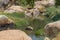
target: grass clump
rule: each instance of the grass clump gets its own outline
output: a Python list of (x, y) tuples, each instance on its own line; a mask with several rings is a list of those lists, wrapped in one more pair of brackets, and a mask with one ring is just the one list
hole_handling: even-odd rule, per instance
[(35, 35), (39, 36), (37, 35), (44, 35), (44, 29), (40, 29), (36, 31), (35, 34)]
[(11, 13), (13, 14), (7, 13), (0, 13), (0, 15), (5, 15), (9, 18), (13, 20), (15, 22), (16, 26), (15, 28), (19, 29), (24, 28), (30, 23), (25, 19), (25, 17), (24, 13)]

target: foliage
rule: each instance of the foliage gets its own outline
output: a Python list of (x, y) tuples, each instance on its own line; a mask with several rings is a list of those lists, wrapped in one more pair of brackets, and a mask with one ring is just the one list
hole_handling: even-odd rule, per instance
[[(56, 8), (56, 7), (52, 6), (46, 9), (47, 11), (46, 12), (45, 18), (43, 22), (41, 21), (41, 22), (38, 22), (39, 23), (35, 22), (35, 26), (37, 26), (38, 27), (38, 30), (35, 32), (36, 35), (44, 35), (44, 27), (46, 24), (50, 23), (50, 22), (57, 21), (57, 20), (60, 20), (60, 8)], [(39, 24), (39, 27), (37, 26)], [(45, 25), (44, 25), (45, 22)], [(43, 24), (41, 25), (41, 24)], [(39, 28), (39, 27), (41, 27)], [(42, 16), (43, 16), (43, 15)], [(48, 16), (47, 16), (48, 15)], [(38, 21), (38, 20), (37, 20)], [(41, 22), (42, 22), (42, 23)], [(37, 24), (36, 24), (37, 23)], [(43, 25), (44, 25), (44, 26)]]
[(60, 0), (56, 0), (56, 6), (59, 6), (60, 4)]
[(34, 7), (34, 0), (26, 0), (28, 5), (31, 5), (29, 6)]
[[(26, 20), (25, 16), (23, 12), (21, 13), (22, 12), (18, 13), (11, 13), (13, 14), (7, 13), (2, 13), (4, 12), (0, 13), (0, 15), (3, 14), (1, 15), (6, 15), (7, 16), (13, 20), (14, 20), (15, 24), (16, 24), (16, 28), (19, 29), (25, 30), (23, 29), (29, 25), (33, 27), (34, 29), (34, 33), (37, 35), (44, 35), (44, 26), (49, 23), (55, 21), (60, 20), (60, 8), (56, 8), (55, 6), (51, 6), (51, 7), (46, 8), (46, 12), (44, 13), (47, 15), (40, 15), (36, 18), (33, 17), (29, 18), (28, 16)], [(43, 20), (41, 20), (42, 17)]]
[(26, 6), (27, 4), (26, 0), (17, 0), (19, 5)]
[(26, 6), (28, 5), (33, 8), (34, 6), (34, 0), (17, 0), (19, 5)]
[(46, 13), (51, 20), (57, 13), (55, 12), (57, 12), (57, 8), (53, 6), (48, 8), (47, 7), (47, 12)]
[(35, 32), (35, 33), (37, 36), (40, 35), (44, 35), (44, 29), (40, 29)]
[(57, 8), (53, 6), (54, 7), (51, 7), (47, 8), (47, 10), (46, 14), (47, 14), (49, 19), (55, 21), (59, 20), (60, 18), (60, 8)]
[(43, 28), (44, 25), (45, 27), (45, 22), (43, 20), (37, 19), (33, 19), (31, 22), (31, 26), (36, 28), (35, 29), (35, 30)]
[(24, 13), (11, 13), (13, 14), (7, 13), (0, 13), (0, 15), (5, 15), (9, 17), (10, 19), (14, 20), (14, 21), (16, 25), (15, 29), (16, 28), (18, 29), (25, 28), (29, 23), (25, 18), (25, 17)]

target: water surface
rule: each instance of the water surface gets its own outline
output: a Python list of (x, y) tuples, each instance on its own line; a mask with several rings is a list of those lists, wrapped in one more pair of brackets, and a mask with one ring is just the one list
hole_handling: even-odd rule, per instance
[(33, 34), (34, 35), (30, 34), (29, 36), (33, 39), (31, 40), (44, 40), (44, 36), (37, 36)]

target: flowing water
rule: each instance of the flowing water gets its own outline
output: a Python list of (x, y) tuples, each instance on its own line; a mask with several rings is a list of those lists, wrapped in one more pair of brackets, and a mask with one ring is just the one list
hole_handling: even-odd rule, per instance
[(33, 34), (32, 36), (30, 33), (30, 38), (31, 36), (32, 40), (44, 40), (44, 36), (37, 36)]
[(37, 36), (35, 35), (34, 31), (30, 32), (32, 31), (26, 31), (25, 28), (27, 27), (21, 27), (20, 29), (26, 32), (32, 39), (33, 40), (44, 40), (44, 36), (39, 36), (41, 35)]

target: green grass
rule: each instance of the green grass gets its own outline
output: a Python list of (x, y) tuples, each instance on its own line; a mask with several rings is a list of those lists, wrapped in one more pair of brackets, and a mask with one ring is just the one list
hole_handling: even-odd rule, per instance
[[(37, 34), (43, 35), (44, 31), (43, 30), (44, 25), (45, 25), (44, 21), (42, 21), (39, 19), (34, 18), (30, 18), (29, 20), (25, 18), (25, 17), (24, 13), (11, 13), (13, 14), (7, 13), (0, 13), (0, 15), (6, 15), (7, 16), (15, 22), (16, 26), (15, 28), (25, 30), (23, 28), (27, 27), (30, 23), (30, 27), (31, 25), (34, 29), (35, 34), (36, 34), (39, 35)], [(27, 16), (27, 18), (28, 18), (28, 17)], [(38, 29), (38, 30), (37, 31), (37, 29)]]
[[(60, 20), (60, 8), (53, 7), (49, 7), (48, 9), (47, 7), (46, 15), (47, 13), (49, 17), (48, 18), (45, 14), (45, 16), (41, 15), (40, 14), (38, 18), (31, 17), (29, 18), (30, 17), (25, 18), (25, 16), (23, 12), (21, 13), (22, 12), (18, 13), (14, 13), (10, 14), (11, 13), (6, 13), (0, 12), (0, 15), (5, 15), (9, 17), (10, 19), (14, 20), (14, 21), (16, 25), (17, 30), (18, 29), (22, 29), (23, 31), (23, 28), (27, 27), (29, 25), (33, 27), (35, 29), (33, 30), (36, 35), (44, 35), (44, 29), (45, 25), (51, 22), (55, 21)], [(42, 17), (43, 20), (41, 20)]]
[(35, 32), (36, 33), (34, 34), (38, 36), (39, 35), (44, 35), (44, 28), (42, 28), (38, 30)]
[(29, 23), (25, 18), (25, 17), (24, 13), (11, 13), (13, 14), (7, 13), (0, 13), (0, 15), (6, 15), (6, 16), (14, 21), (16, 25), (16, 28), (20, 29), (22, 27), (26, 27)]

